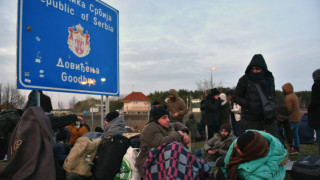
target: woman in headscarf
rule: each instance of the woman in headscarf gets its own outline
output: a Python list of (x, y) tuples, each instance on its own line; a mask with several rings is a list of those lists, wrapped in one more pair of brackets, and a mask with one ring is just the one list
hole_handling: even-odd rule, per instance
[(245, 133), (239, 136), (231, 145), (224, 160), (225, 165), (222, 169), (227, 177), (231, 180), (244, 179), (267, 179), (271, 180), (276, 179), (285, 179), (286, 169), (284, 165), (288, 162), (287, 152), (282, 144), (279, 140), (268, 133), (261, 131), (250, 130)]

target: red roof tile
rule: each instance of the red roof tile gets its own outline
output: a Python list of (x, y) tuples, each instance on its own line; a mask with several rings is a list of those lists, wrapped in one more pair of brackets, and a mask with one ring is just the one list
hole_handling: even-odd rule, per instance
[(151, 101), (150, 99), (141, 92), (133, 92), (121, 100), (122, 102), (129, 101)]

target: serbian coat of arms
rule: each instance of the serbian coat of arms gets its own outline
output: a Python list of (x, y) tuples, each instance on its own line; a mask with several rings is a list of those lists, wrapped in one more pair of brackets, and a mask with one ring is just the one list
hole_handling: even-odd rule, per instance
[(90, 37), (87, 30), (85, 34), (83, 34), (83, 27), (79, 24), (75, 26), (75, 30), (74, 27), (69, 27), (68, 31), (69, 31), (68, 41), (67, 42), (69, 46), (69, 48), (76, 56), (80, 57), (84, 57), (89, 54), (90, 50), (90, 41), (89, 43)]

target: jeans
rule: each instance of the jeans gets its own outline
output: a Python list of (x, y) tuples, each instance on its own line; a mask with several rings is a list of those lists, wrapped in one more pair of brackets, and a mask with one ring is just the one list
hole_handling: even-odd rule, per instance
[(300, 141), (298, 131), (300, 122), (290, 122), (290, 125), (293, 136), (293, 147), (295, 147), (299, 152)]

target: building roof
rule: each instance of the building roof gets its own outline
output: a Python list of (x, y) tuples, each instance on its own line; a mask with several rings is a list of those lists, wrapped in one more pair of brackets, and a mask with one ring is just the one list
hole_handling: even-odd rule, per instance
[(121, 100), (122, 102), (129, 101), (151, 101), (150, 99), (141, 92), (133, 92), (131, 93), (127, 96)]

